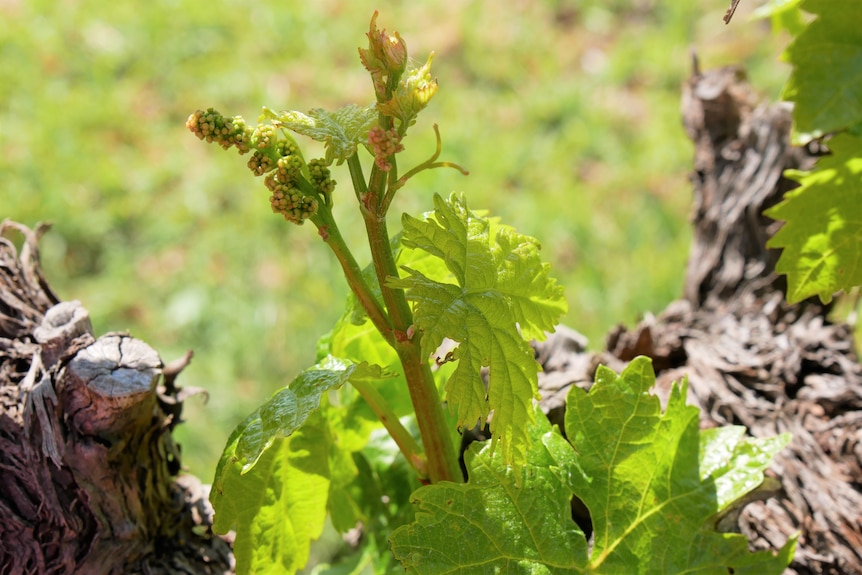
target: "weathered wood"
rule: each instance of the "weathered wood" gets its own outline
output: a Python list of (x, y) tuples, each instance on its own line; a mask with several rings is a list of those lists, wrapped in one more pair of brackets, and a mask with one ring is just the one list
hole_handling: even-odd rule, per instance
[(544, 404), (553, 417), (561, 417), (560, 403), (572, 384), (589, 388), (599, 362), (618, 370), (637, 355), (652, 357), (657, 374), (657, 395), (666, 398), (671, 382), (689, 376), (689, 402), (702, 408), (701, 427), (731, 424), (745, 425), (752, 436), (763, 437), (792, 432), (792, 443), (776, 457), (769, 475), (781, 483), (775, 497), (750, 504), (723, 526), (748, 535), (752, 549), (777, 549), (794, 533), (800, 532), (799, 546), (788, 574), (862, 574), (862, 371), (856, 357), (852, 331), (845, 323), (832, 324), (827, 317), (828, 308), (816, 300), (788, 306), (783, 297), (785, 280), (773, 272), (778, 254), (764, 245), (779, 224), (762, 215), (764, 209), (778, 202), (795, 184), (781, 175), (785, 168), (810, 168), (822, 147), (794, 148), (789, 143), (790, 113), (785, 105), (757, 105), (741, 73), (734, 68), (695, 74), (685, 87), (683, 114), (686, 128), (695, 145), (693, 239), (683, 299), (672, 303), (658, 317), (648, 316), (632, 329), (620, 327), (609, 334), (606, 351), (593, 354), (584, 351), (582, 343), (563, 332), (536, 347), (546, 371), (539, 375)]
[(77, 302), (60, 302), (47, 285), (39, 266), (37, 243), (42, 227), (33, 232), (18, 224), (3, 222), (0, 234), (15, 230), (25, 236), (20, 256), (11, 241), (0, 236), (0, 572), (17, 574), (164, 573), (212, 574), (232, 572), (230, 544), (211, 533), (212, 515), (207, 491), (196, 478), (181, 474), (179, 450), (169, 433), (180, 417), (183, 391), (175, 385), (175, 378), (190, 357), (171, 369), (167, 384), (160, 384), (164, 367), (157, 353), (145, 343), (122, 333), (94, 338), (87, 311)]

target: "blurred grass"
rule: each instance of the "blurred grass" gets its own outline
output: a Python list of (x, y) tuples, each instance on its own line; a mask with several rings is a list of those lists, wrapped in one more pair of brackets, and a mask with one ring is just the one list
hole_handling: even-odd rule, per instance
[[(450, 169), (422, 174), (399, 198), (394, 212), (428, 210), (433, 192), (465, 191), (473, 208), (488, 208), (520, 231), (539, 237), (569, 298), (571, 311), (564, 321), (589, 336), (595, 348), (615, 322), (633, 323), (645, 311), (659, 311), (681, 292), (688, 247), (689, 171), (692, 150), (679, 121), (679, 88), (690, 69), (689, 49), (696, 48), (704, 68), (742, 63), (765, 96), (775, 98), (788, 70), (776, 60), (785, 39), (772, 37), (765, 23), (746, 20), (752, 8), (743, 4), (729, 27), (720, 21), (728, 2), (699, 0), (693, 2), (524, 0), (501, 4), (485, 1), (284, 3), (273, 0), (152, 0), (144, 4), (85, 0), (0, 0), (0, 215), (32, 225), (43, 219), (56, 223), (41, 250), (48, 277), (63, 299), (79, 299), (90, 310), (97, 333), (125, 329), (155, 347), (167, 362), (191, 347), (197, 355), (179, 383), (207, 388), (210, 402), (190, 400), (179, 434), (188, 468), (208, 480), (229, 432), (239, 420), (314, 359), (315, 341), (340, 314), (347, 284), (311, 227), (294, 228), (270, 213), (265, 189), (245, 170), (245, 159), (199, 142), (183, 128), (188, 113), (208, 106), (255, 121), (261, 105), (302, 110), (371, 101), (370, 84), (355, 55), (374, 9), (380, 9), (380, 26), (400, 31), (417, 61), (432, 50), (441, 92), (405, 141), (404, 168), (433, 152), (432, 122), (440, 124), (446, 158), (472, 171), (467, 179)], [(338, 172), (341, 217), (356, 224), (346, 172)], [(347, 237), (365, 254), (358, 227)]]

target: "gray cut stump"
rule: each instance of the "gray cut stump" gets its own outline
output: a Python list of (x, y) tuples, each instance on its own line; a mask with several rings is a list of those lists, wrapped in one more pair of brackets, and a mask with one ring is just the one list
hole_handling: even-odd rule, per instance
[[(205, 489), (195, 477), (181, 474), (179, 450), (170, 433), (178, 423), (185, 392), (174, 386), (174, 379), (190, 357), (166, 369), (157, 353), (145, 343), (123, 334), (109, 334), (95, 339), (87, 311), (77, 302), (60, 302), (48, 285), (39, 266), (37, 241), (45, 227), (33, 231), (9, 221), (0, 224), (0, 574), (88, 574), (167, 573), (212, 574), (232, 572), (232, 554), (229, 544), (211, 532), (212, 512)], [(6, 235), (13, 230), (25, 237), (20, 254)]]
[(741, 72), (732, 68), (701, 74), (696, 71), (684, 88), (683, 115), (685, 126), (695, 146), (693, 237), (683, 298), (655, 317), (649, 316), (633, 329), (620, 327), (609, 334), (606, 352), (587, 353), (581, 336), (564, 328), (536, 348), (545, 372), (539, 375), (544, 407), (552, 418), (560, 418), (569, 385), (590, 386), (599, 362), (618, 370), (637, 355), (653, 357), (659, 396), (668, 394), (671, 382), (689, 376), (689, 401), (702, 409), (701, 426), (744, 424), (753, 436), (761, 437), (792, 432), (792, 443), (776, 457), (770, 472), (777, 487), (772, 498), (748, 504), (738, 516), (725, 518), (720, 527), (748, 535), (752, 549), (777, 549), (795, 532), (801, 533), (795, 557), (788, 574), (862, 574), (862, 370), (857, 360), (851, 327), (828, 321), (828, 308), (813, 300), (790, 306), (784, 300), (785, 281), (773, 271), (779, 253), (764, 246), (779, 224), (762, 215), (763, 210), (777, 203), (796, 184), (781, 175), (786, 168), (810, 168), (823, 149), (795, 148), (789, 144), (790, 111), (782, 105), (756, 105)]

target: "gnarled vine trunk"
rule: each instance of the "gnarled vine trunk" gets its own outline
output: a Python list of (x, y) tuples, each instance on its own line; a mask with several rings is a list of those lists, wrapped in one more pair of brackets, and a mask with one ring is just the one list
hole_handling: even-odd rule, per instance
[[(181, 474), (179, 451), (170, 433), (179, 422), (184, 392), (175, 386), (175, 378), (189, 358), (166, 368), (156, 352), (146, 344), (125, 334), (108, 334), (95, 339), (87, 311), (77, 302), (61, 302), (48, 286), (39, 266), (37, 241), (45, 227), (32, 231), (8, 220), (0, 225), (0, 572), (12, 574), (95, 574), (162, 573), (211, 574), (232, 572), (232, 556), (229, 544), (211, 533), (212, 513), (205, 490), (196, 478)], [(5, 234), (17, 230), (25, 238), (20, 253)]]
[(828, 321), (828, 307), (812, 300), (789, 306), (784, 299), (785, 281), (773, 271), (779, 253), (764, 246), (779, 224), (762, 215), (763, 210), (777, 203), (795, 184), (781, 175), (786, 168), (810, 168), (820, 150), (789, 145), (790, 110), (784, 105), (756, 105), (740, 70), (724, 69), (702, 74), (696, 72), (684, 88), (683, 115), (687, 132), (695, 144), (693, 238), (684, 295), (656, 317), (649, 316), (632, 329), (620, 327), (609, 334), (606, 351), (586, 354), (580, 336), (564, 329), (536, 348), (546, 371), (539, 376), (545, 409), (556, 419), (562, 414), (564, 397), (570, 385), (589, 386), (599, 362), (618, 370), (638, 354), (653, 357), (659, 395), (668, 393), (671, 382), (689, 376), (689, 401), (702, 409), (701, 426), (744, 424), (753, 436), (762, 437), (791, 432), (793, 442), (775, 458), (770, 473), (780, 485), (771, 498), (746, 505), (738, 516), (725, 518), (721, 527), (748, 535), (752, 549), (778, 548), (795, 532), (801, 533), (795, 557), (787, 574), (862, 574), (862, 370), (857, 360), (850, 326)]

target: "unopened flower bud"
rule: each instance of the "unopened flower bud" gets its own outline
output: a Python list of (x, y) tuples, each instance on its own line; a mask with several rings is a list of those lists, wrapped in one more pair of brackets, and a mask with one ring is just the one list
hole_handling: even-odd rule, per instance
[(405, 70), (407, 62), (407, 50), (406, 45), (398, 32), (395, 32), (394, 35), (388, 36), (382, 41), (382, 45), (384, 56), (384, 60), (388, 70), (392, 76), (399, 76)]
[(407, 67), (407, 52), (406, 43), (396, 31), (393, 35), (388, 35), (385, 30), (378, 30), (376, 23), (378, 14), (375, 10), (370, 23), (369, 31), (366, 35), (369, 41), (368, 49), (359, 49), (360, 58), (363, 65), (371, 74), (378, 102), (387, 98), (386, 88), (388, 79), (397, 80)]

